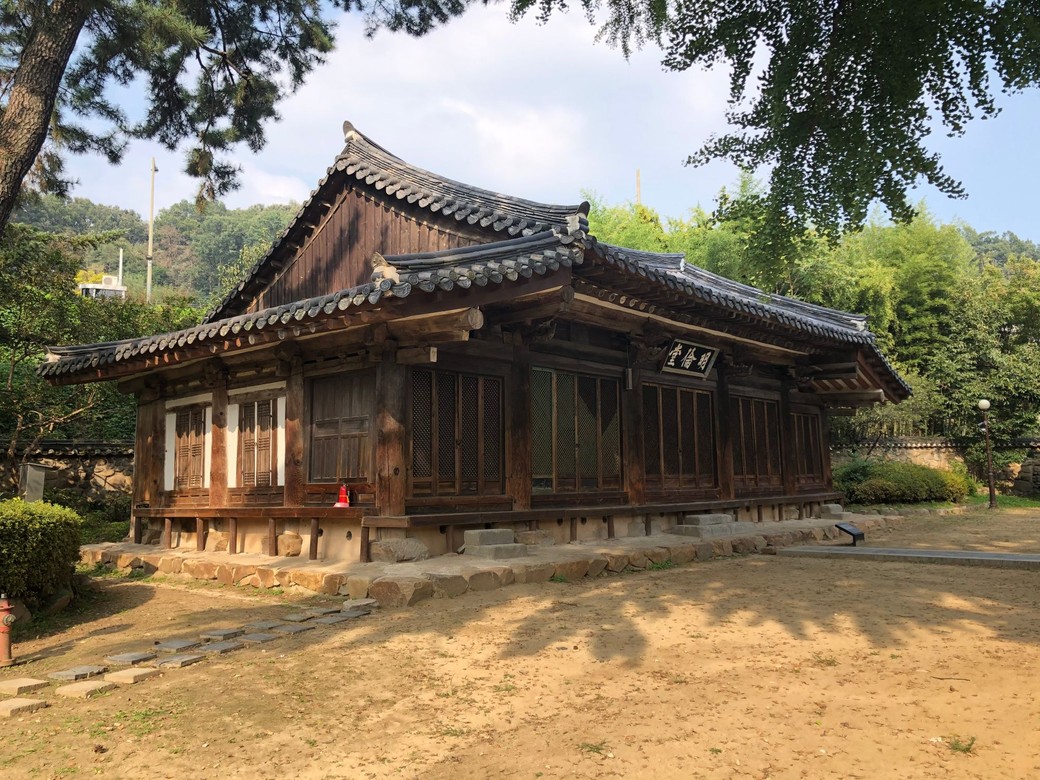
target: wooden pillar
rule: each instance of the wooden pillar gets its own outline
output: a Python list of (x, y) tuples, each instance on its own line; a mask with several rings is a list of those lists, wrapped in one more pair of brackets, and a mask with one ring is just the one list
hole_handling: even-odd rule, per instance
[(360, 562), (365, 563), (370, 562), (371, 530), (368, 526), (361, 526), (360, 549)]
[(507, 470), (506, 493), (512, 497), (512, 509), (517, 510), (527, 510), (531, 508), (532, 483), (531, 399), (530, 394), (531, 372), (528, 350), (524, 347), (515, 347), (513, 361), (506, 390), (506, 466)]
[(644, 428), (642, 396), (642, 371), (632, 370), (632, 390), (622, 389), (621, 410), (622, 414), (624, 486), (630, 504), (635, 507), (646, 503), (645, 457), (643, 436)]
[(717, 380), (715, 413), (717, 436), (717, 461), (720, 498), (731, 499), (735, 497), (734, 473), (734, 445), (732, 437), (730, 392), (726, 366), (720, 361), (716, 361)]
[(833, 489), (830, 440), (830, 417), (825, 407), (821, 411), (819, 419), (820, 431), (820, 455), (822, 463), (822, 473), (826, 487)]
[(162, 547), (166, 549), (171, 549), (172, 545), (172, 520), (169, 516), (163, 519)]
[(276, 522), (274, 517), (268, 517), (268, 554), (273, 557), (278, 555), (277, 542), (277, 535)]
[[(165, 457), (165, 421), (164, 408), (158, 388), (147, 388), (137, 396), (137, 407), (133, 485), (133, 508), (160, 506)], [(142, 543), (144, 522), (134, 512), (133, 518), (133, 539), (135, 543)]]
[[(300, 506), (304, 504), (306, 481), (304, 471), (304, 437), (305, 415), (304, 381), (302, 359), (293, 357), (286, 384), (285, 439), (285, 472), (284, 505), (289, 507)], [(273, 554), (276, 549), (272, 547)]]
[(237, 554), (238, 541), (237, 524), (237, 518), (231, 516), (228, 520), (228, 543), (227, 552), (232, 555)]
[(375, 466), (376, 470), (376, 504), (380, 515), (387, 516), (405, 515), (406, 468), (405, 457), (406, 369), (396, 362), (396, 345), (384, 349), (382, 359), (377, 369), (376, 396)]
[(318, 556), (318, 544), (320, 527), (318, 518), (312, 516), (310, 525), (309, 548), (308, 560), (317, 560)]
[(222, 508), (227, 506), (228, 495), (227, 420), (228, 392), (226, 371), (217, 371), (213, 384), (212, 401), (210, 482), (209, 495), (209, 506)]
[(205, 550), (206, 545), (207, 523), (207, 519), (200, 517), (196, 517), (196, 550), (200, 552)]
[(791, 385), (790, 381), (784, 381), (781, 390), (779, 405), (781, 432), (780, 442), (781, 452), (782, 486), (785, 495), (794, 495), (797, 491), (797, 459), (795, 426), (790, 406), (790, 397)]

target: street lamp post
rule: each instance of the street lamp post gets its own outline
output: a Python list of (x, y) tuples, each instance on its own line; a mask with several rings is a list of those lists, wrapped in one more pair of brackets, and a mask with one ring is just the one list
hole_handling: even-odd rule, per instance
[(989, 509), (997, 509), (993, 465), (990, 438), (990, 432), (988, 418), (988, 412), (991, 407), (990, 401), (986, 399), (980, 399), (978, 402), (978, 408), (982, 412), (983, 422), (983, 427), (986, 447), (988, 478), (989, 500)]

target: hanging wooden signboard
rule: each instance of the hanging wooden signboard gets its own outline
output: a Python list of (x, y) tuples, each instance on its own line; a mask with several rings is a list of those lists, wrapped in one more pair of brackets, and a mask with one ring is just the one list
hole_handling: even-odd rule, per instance
[(690, 376), (705, 377), (709, 374), (718, 355), (719, 349), (675, 339), (667, 350), (661, 370), (665, 372), (677, 373)]

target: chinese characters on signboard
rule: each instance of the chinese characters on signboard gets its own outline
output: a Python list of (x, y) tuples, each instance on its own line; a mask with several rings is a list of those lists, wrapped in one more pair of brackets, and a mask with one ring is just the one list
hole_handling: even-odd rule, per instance
[(718, 353), (717, 349), (712, 348), (679, 340), (673, 340), (665, 355), (661, 371), (701, 377), (706, 377), (710, 372)]

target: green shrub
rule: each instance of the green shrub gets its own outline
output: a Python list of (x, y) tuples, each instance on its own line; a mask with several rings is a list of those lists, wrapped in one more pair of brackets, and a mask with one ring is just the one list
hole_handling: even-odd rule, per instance
[(848, 502), (858, 504), (940, 502), (957, 502), (963, 500), (971, 490), (971, 481), (966, 475), (897, 461), (878, 461), (856, 460), (836, 470), (834, 476), (835, 487), (844, 493)]
[(81, 517), (71, 509), (42, 502), (25, 502), (18, 499), (0, 501), (0, 592), (27, 602), (31, 609), (35, 604), (45, 603), (50, 596), (64, 589), (71, 589), (74, 568), (79, 556)]

